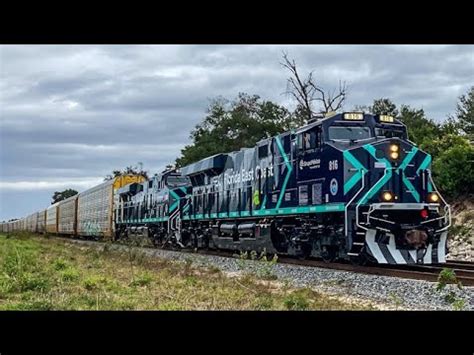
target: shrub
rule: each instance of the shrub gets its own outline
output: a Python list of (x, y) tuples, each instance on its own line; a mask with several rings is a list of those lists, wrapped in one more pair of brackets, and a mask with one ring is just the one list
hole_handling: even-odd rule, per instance
[(285, 307), (289, 310), (304, 310), (309, 308), (309, 302), (306, 293), (302, 291), (296, 291), (292, 293), (285, 297), (284, 302)]
[(457, 284), (459, 289), (463, 288), (462, 287), (462, 283), (458, 280), (454, 270), (453, 270), (449, 268), (445, 268), (443, 269), (442, 269), (438, 277), (438, 283), (436, 288), (439, 292), (440, 291), (444, 289), (448, 283), (453, 284)]
[(75, 281), (79, 279), (80, 275), (78, 271), (72, 268), (68, 268), (61, 273), (61, 277), (63, 281), (70, 282)]
[(67, 261), (62, 258), (61, 257), (53, 261), (53, 268), (58, 271), (66, 269), (68, 266)]
[(101, 285), (105, 284), (108, 280), (106, 278), (101, 276), (94, 275), (88, 277), (84, 279), (83, 284), (84, 288), (89, 291), (99, 289)]
[(136, 276), (132, 282), (131, 281), (130, 286), (146, 286), (150, 284), (153, 280), (153, 276), (149, 273), (147, 271)]
[(19, 277), (19, 290), (23, 292), (36, 290), (45, 291), (49, 289), (50, 287), (49, 279), (42, 275), (31, 273), (24, 273), (20, 279)]
[(474, 146), (469, 145), (468, 140), (463, 140), (463, 143), (455, 145), (441, 152), (437, 158), (433, 161), (433, 172), (435, 181), (440, 189), (450, 197), (457, 197), (463, 194), (469, 194), (474, 193)]

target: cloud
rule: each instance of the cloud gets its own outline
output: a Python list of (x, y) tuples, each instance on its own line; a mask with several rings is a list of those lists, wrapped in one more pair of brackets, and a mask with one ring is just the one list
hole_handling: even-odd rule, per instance
[(64, 179), (61, 181), (52, 181), (51, 179), (47, 181), (26, 181), (4, 182), (0, 181), (0, 190), (4, 189), (12, 191), (51, 190), (53, 189), (57, 190), (59, 189), (63, 190), (69, 188), (78, 188), (84, 190), (90, 188), (99, 184), (103, 182), (103, 179), (97, 178), (91, 178), (81, 177), (80, 179), (70, 178)]
[(389, 97), (396, 102), (424, 108), (428, 116), (440, 122), (454, 111), (458, 96), (466, 92), (474, 81), (474, 46), (364, 46), (320, 45), (280, 46), (276, 45), (188, 46), (147, 46), (143, 45), (115, 46), (0, 46), (0, 219), (15, 217), (24, 212), (30, 212), (31, 206), (48, 205), (51, 192), (70, 187), (83, 191), (112, 171), (142, 161), (145, 169), (153, 173), (158, 172), (177, 157), (184, 146), (189, 143), (189, 132), (203, 118), (210, 99), (220, 95), (232, 99), (240, 92), (247, 92), (292, 107), (295, 103), (285, 94), (287, 74), (280, 64), (283, 50), (296, 60), (302, 74), (314, 70), (320, 85), (328, 89), (337, 87), (339, 80), (345, 80), (350, 88), (346, 109), (355, 105), (370, 104), (374, 98)]

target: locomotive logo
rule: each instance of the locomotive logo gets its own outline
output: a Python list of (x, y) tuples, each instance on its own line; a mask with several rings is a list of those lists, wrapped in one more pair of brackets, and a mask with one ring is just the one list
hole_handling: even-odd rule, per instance
[(336, 179), (334, 178), (333, 178), (330, 183), (330, 191), (333, 196), (337, 194), (338, 190), (338, 183)]
[(311, 169), (319, 168), (320, 166), (320, 159), (313, 159), (308, 161), (304, 161), (303, 159), (301, 160), (300, 161), (299, 166), (300, 170), (302, 170), (306, 167), (308, 167)]

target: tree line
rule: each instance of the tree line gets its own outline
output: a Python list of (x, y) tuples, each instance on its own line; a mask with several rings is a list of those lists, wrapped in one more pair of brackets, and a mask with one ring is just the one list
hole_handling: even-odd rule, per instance
[[(343, 109), (348, 92), (346, 82), (340, 81), (335, 88), (324, 88), (319, 85), (314, 70), (305, 75), (299, 73), (295, 60), (289, 58), (287, 53), (283, 53), (281, 65), (288, 73), (286, 94), (294, 99), (296, 103), (295, 109), (291, 110), (274, 102), (262, 99), (258, 94), (239, 93), (236, 98), (230, 100), (221, 96), (211, 99), (205, 116), (190, 133), (191, 143), (184, 147), (175, 162), (176, 167), (181, 167), (198, 161), (215, 154), (240, 150), (241, 148), (254, 146), (258, 141), (306, 124), (311, 120), (319, 119)], [(407, 126), (409, 139), (421, 149), (431, 154), (433, 158), (432, 170), (437, 187), (450, 199), (474, 194), (474, 85), (463, 95), (459, 97), (455, 113), (448, 116), (444, 122), (437, 123), (426, 115), (425, 110), (402, 104), (397, 105), (389, 98), (375, 98), (371, 105), (354, 106), (353, 110), (376, 114), (387, 114), (398, 118)], [(136, 166), (129, 166), (122, 170), (115, 170), (104, 178), (104, 182), (124, 174), (140, 174), (148, 179), (148, 173), (144, 169), (141, 162)], [(70, 189), (54, 193), (52, 204), (78, 193), (77, 191)]]
[[(211, 100), (206, 114), (201, 123), (197, 124), (190, 134), (191, 143), (184, 147), (175, 162), (178, 167), (190, 164), (215, 154), (235, 151), (245, 147), (251, 147), (261, 140), (305, 124), (310, 120), (321, 118), (328, 114), (339, 111), (343, 108), (348, 91), (345, 82), (339, 82), (338, 88), (327, 90), (318, 85), (313, 71), (303, 77), (299, 72), (295, 62), (284, 53), (281, 65), (290, 72), (287, 84), (287, 94), (294, 98), (297, 104), (295, 109), (291, 111), (282, 105), (263, 99), (258, 95), (239, 93), (235, 99), (231, 100), (221, 97)], [(387, 114), (397, 117), (407, 126), (409, 139), (421, 149), (431, 154), (433, 158), (433, 175), (439, 189), (450, 199), (473, 194), (474, 184), (474, 85), (463, 95), (459, 97), (455, 113), (448, 116), (444, 122), (437, 123), (426, 115), (425, 110), (402, 104), (397, 105), (389, 98), (374, 99), (371, 105), (355, 106), (354, 110), (375, 114)]]

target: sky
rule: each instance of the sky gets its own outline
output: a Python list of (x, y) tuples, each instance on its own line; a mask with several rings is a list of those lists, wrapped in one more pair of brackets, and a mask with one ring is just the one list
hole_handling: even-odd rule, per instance
[(292, 109), (295, 104), (285, 93), (288, 74), (280, 64), (283, 50), (295, 59), (300, 73), (305, 74), (312, 70), (320, 85), (327, 90), (336, 88), (340, 80), (346, 81), (349, 93), (344, 109), (349, 110), (356, 105), (369, 105), (375, 98), (388, 97), (396, 103), (424, 109), (428, 116), (439, 123), (455, 110), (457, 99), (474, 84), (474, 45), (405, 45), (395, 46), (337, 45), (309, 45), (287, 46), (243, 45), (193, 46), (187, 45), (143, 46), (134, 45), (92, 46), (72, 45), (50, 46), (23, 45), (19, 46), (0, 46), (0, 221), (24, 216), (48, 206), (54, 191), (73, 188), (80, 192), (103, 181), (103, 177), (115, 169), (142, 162), (143, 168), (153, 174), (160, 171), (179, 156), (181, 150), (189, 141), (189, 132), (205, 116), (210, 100), (218, 96), (234, 99), (240, 91), (257, 95)]

